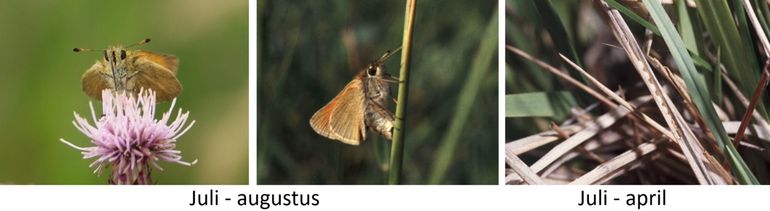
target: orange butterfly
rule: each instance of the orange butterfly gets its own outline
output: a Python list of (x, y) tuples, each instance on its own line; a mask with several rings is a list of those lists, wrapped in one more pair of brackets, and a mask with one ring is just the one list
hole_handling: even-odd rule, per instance
[[(178, 59), (174, 56), (138, 50), (134, 51), (127, 51), (121, 46), (111, 46), (104, 50), (103, 58), (99, 60), (83, 74), (81, 81), (82, 83), (82, 90), (90, 97), (101, 100), (101, 94), (103, 89), (112, 89), (116, 91), (126, 91), (137, 93), (141, 88), (155, 90), (157, 101), (162, 102), (172, 99), (180, 94), (182, 87), (176, 76), (178, 65)], [(131, 46), (140, 45), (150, 42), (150, 39), (145, 39)], [(74, 48), (74, 52), (94, 51), (90, 49)]]
[(374, 131), (384, 136), (387, 140), (391, 140), (394, 118), (391, 112), (387, 110), (387, 102), (390, 97), (389, 83), (398, 83), (396, 79), (384, 71), (383, 66), (386, 59), (398, 51), (400, 47), (390, 52), (386, 52), (382, 57), (359, 72), (343, 89), (337, 96), (313, 115), (310, 120), (310, 125), (317, 133), (330, 139), (337, 140), (347, 144), (358, 145), (366, 138), (367, 129)]

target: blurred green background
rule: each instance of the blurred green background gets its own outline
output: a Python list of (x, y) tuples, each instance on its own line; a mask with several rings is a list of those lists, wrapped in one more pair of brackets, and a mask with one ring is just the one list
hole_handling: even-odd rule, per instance
[[(390, 144), (382, 137), (369, 131), (366, 141), (359, 146), (351, 146), (322, 137), (313, 131), (308, 122), (313, 113), (330, 101), (353, 77), (363, 67), (401, 44), (405, 1), (260, 1), (258, 7), (258, 62), (257, 171), (259, 184), (384, 184), (387, 178), (387, 168)], [(406, 122), (406, 134), (402, 184), (497, 184), (499, 166), (497, 130), (498, 113), (497, 80), (497, 1), (418, 1), (413, 36), (412, 60)], [(385, 70), (398, 76), (400, 53), (386, 61)], [(391, 90), (394, 96), (397, 90), (394, 85)], [(391, 102), (390, 111), (396, 107)]]
[[(110, 45), (134, 43), (146, 37), (152, 38), (153, 42), (133, 48), (176, 55), (180, 60), (178, 77), (184, 88), (177, 101), (177, 106), (191, 113), (190, 119), (198, 122), (179, 139), (177, 147), (186, 161), (199, 160), (198, 164), (191, 167), (161, 162), (164, 171), (153, 170), (154, 181), (160, 184), (248, 184), (248, 2), (244, 0), (207, 1), (203, 0), (137, 1), (77, 1), (0, 1), (0, 29), (4, 43), (0, 50), (0, 140), (0, 184), (106, 184), (110, 172), (97, 177), (88, 166), (93, 160), (83, 160), (80, 152), (60, 142), (60, 137), (80, 146), (89, 146), (89, 140), (72, 125), (73, 111), (85, 116), (90, 116), (89, 99), (81, 90), (80, 83), (81, 75), (100, 57), (101, 53), (73, 53), (72, 47), (103, 49)], [(161, 103), (157, 111), (165, 111), (171, 103)]]

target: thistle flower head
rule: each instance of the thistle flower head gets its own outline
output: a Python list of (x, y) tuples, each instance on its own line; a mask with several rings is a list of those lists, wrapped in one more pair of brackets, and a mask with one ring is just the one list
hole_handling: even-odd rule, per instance
[(129, 92), (116, 93), (106, 88), (102, 93), (102, 115), (96, 114), (92, 102), (90, 106), (94, 125), (90, 124), (86, 119), (75, 113), (74, 126), (91, 140), (93, 146), (85, 147), (79, 147), (63, 139), (59, 139), (64, 143), (81, 151), (84, 159), (97, 158), (89, 167), (95, 167), (94, 173), (100, 174), (102, 170), (108, 168), (112, 169), (111, 184), (151, 184), (150, 165), (162, 171), (157, 161), (165, 161), (189, 166), (193, 165), (198, 161), (188, 162), (182, 161), (181, 151), (175, 149), (178, 138), (191, 128), (195, 121), (185, 125), (190, 112), (182, 112), (181, 108), (177, 113), (176, 119), (169, 123), (176, 99), (174, 99), (168, 111), (164, 113), (160, 119), (155, 119), (155, 112), (156, 96), (153, 90), (142, 90), (135, 96)]

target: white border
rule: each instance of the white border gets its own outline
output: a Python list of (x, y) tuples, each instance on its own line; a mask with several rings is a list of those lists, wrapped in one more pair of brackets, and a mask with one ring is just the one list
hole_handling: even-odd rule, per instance
[(249, 104), (248, 127), (249, 133), (248, 138), (248, 175), (248, 185), (257, 185), (256, 180), (257, 176), (256, 169), (257, 159), (256, 152), (256, 137), (257, 123), (256, 119), (257, 113), (256, 109), (257, 105), (257, 92), (256, 88), (257, 70), (257, 44), (256, 40), (257, 32), (256, 26), (257, 22), (257, 9), (256, 11), (257, 4), (256, 0), (249, 0), (248, 8), (249, 12), (249, 39), (248, 37), (249, 59), (249, 72), (248, 76), (249, 82), (249, 93), (248, 100)]
[(501, 0), (498, 3), (498, 77), (498, 158), (498, 185), (505, 185), (505, 161), (504, 163), (505, 155), (505, 117), (504, 119), (505, 111), (505, 51), (504, 53), (505, 35), (505, 2)]
[(268, 210), (391, 210), (395, 208), (406, 210), (440, 209), (459, 210), (571, 210), (580, 209), (603, 210), (638, 210), (623, 203), (613, 202), (606, 206), (578, 207), (581, 191), (592, 193), (600, 190), (608, 190), (612, 197), (625, 197), (629, 193), (653, 193), (660, 189), (667, 189), (667, 206), (643, 207), (642, 210), (727, 210), (757, 210), (767, 206), (766, 199), (770, 192), (770, 186), (665, 186), (661, 185), (641, 186), (504, 186), (505, 127), (504, 123), (505, 59), (504, 47), (505, 41), (505, 1), (499, 1), (498, 38), (498, 109), (499, 173), (499, 185), (493, 186), (468, 185), (428, 186), (343, 186), (339, 185), (319, 186), (256, 186), (256, 59), (256, 0), (249, 0), (249, 180), (249, 185), (223, 186), (195, 185), (181, 186), (91, 186), (83, 185), (61, 186), (39, 185), (30, 186), (16, 185), (0, 185), (0, 210), (97, 210), (102, 211), (139, 210), (263, 210), (254, 206), (237, 206), (232, 202), (221, 201), (219, 206), (192, 207), (188, 206), (193, 191), (204, 192), (213, 189), (218, 190), (220, 198), (237, 196), (237, 194), (283, 194), (295, 192), (301, 194), (319, 194), (320, 205), (316, 207), (272, 207)]

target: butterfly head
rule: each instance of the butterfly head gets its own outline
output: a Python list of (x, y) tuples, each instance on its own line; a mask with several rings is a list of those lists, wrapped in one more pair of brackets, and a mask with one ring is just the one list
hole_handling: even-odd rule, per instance
[[(138, 42), (128, 46), (125, 48), (119, 45), (117, 46), (112, 46), (107, 48), (103, 50), (103, 60), (112, 65), (122, 64), (129, 56), (130, 52), (126, 51), (126, 48), (141, 45), (150, 42), (149, 37)], [(75, 48), (72, 50), (75, 52), (82, 52), (99, 51), (99, 49)]]
[(381, 77), (384, 73), (383, 69), (383, 65), (381, 64), (374, 63), (374, 64), (369, 65), (366, 70), (366, 76), (369, 77)]
[(402, 47), (399, 47), (394, 50), (388, 51), (384, 54), (377, 60), (368, 66), (366, 70), (366, 76), (371, 78), (373, 77), (377, 78), (381, 78), (384, 76), (390, 76), (383, 70), (384, 63), (388, 58), (398, 52), (401, 48)]
[(108, 48), (103, 51), (103, 59), (112, 66), (114, 67), (123, 65), (125, 62), (126, 58), (128, 58), (128, 52), (121, 46), (113, 46)]

